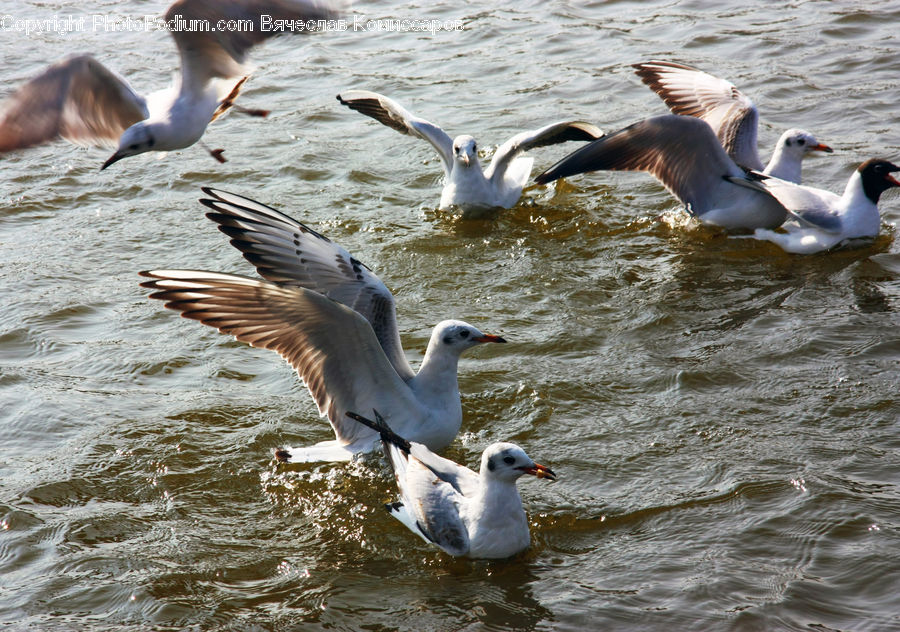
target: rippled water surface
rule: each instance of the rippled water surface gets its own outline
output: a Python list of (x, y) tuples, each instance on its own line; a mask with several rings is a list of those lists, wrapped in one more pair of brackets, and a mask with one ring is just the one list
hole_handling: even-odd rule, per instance
[[(724, 236), (684, 222), (672, 198), (647, 174), (597, 174), (575, 177), (557, 188), (529, 187), (517, 207), (486, 219), (464, 220), (439, 210), (440, 164), (430, 147), (338, 105), (333, 96), (350, 87), (378, 89), (451, 132), (475, 134), (486, 158), (513, 133), (564, 118), (587, 119), (610, 131), (665, 108), (633, 75), (629, 64), (657, 57), (696, 65), (732, 80), (760, 105), (763, 154), (786, 127), (806, 126), (836, 153), (806, 161), (805, 181), (839, 192), (857, 163), (873, 155), (900, 160), (900, 5), (896, 2), (516, 2), (358, 2), (359, 16), (463, 20), (459, 33), (334, 32), (274, 41), (259, 51), (242, 103), (274, 112), (266, 121), (232, 115), (212, 126), (205, 139), (230, 159), (220, 166), (197, 146), (165, 157), (138, 156), (98, 172), (109, 151), (58, 144), (0, 157), (0, 620), (8, 629), (403, 630), (890, 630), (900, 628), (899, 249), (900, 195), (882, 197), (882, 236), (864, 249), (805, 257), (787, 256), (772, 245)], [(272, 204), (342, 244), (380, 275), (396, 296), (402, 337), (411, 362), (419, 362), (432, 325), (447, 317), (462, 318), (511, 342), (473, 350), (460, 362), (464, 431), (445, 454), (473, 466), (488, 443), (511, 439), (559, 474), (559, 482), (520, 481), (532, 528), (532, 548), (510, 561), (458, 561), (426, 546), (381, 509), (395, 492), (377, 455), (354, 464), (277, 468), (271, 448), (328, 439), (330, 431), (290, 368), (271, 352), (251, 349), (147, 300), (136, 272), (153, 267), (185, 267), (254, 274), (196, 203), (203, 184), (225, 188)], [(4, 63), (2, 95), (61, 55), (88, 50), (145, 91), (163, 87), (176, 63), (174, 47), (163, 32), (26, 34), (6, 29), (0, 37)], [(162, 2), (1, 1), (0, 14), (35, 18), (163, 13)], [(534, 151), (536, 174), (575, 147), (570, 145)]]

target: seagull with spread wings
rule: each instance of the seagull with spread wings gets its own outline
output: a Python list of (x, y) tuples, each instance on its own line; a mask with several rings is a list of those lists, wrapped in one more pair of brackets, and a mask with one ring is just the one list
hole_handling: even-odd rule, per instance
[(350, 90), (336, 96), (340, 103), (370, 117), (403, 134), (426, 140), (437, 150), (443, 167), (445, 179), (439, 208), (444, 209), (454, 206), (468, 214), (495, 208), (510, 208), (517, 203), (530, 176), (534, 158), (520, 156), (528, 150), (569, 141), (590, 141), (602, 136), (604, 132), (592, 124), (580, 121), (567, 121), (554, 123), (535, 130), (519, 133), (508, 140), (496, 150), (488, 167), (482, 170), (475, 138), (469, 135), (462, 135), (452, 138), (440, 127), (412, 114), (388, 97), (367, 90)]
[(462, 414), (457, 375), (458, 359), (463, 352), (482, 343), (505, 343), (503, 337), (485, 334), (465, 322), (447, 319), (435, 326), (418, 372), (412, 370), (401, 346), (393, 295), (376, 275), (342, 247), (281, 212), (242, 196), (204, 187), (207, 198), (200, 201), (212, 211), (208, 214), (264, 279), (196, 270), (157, 270), (140, 272), (153, 280), (140, 284), (154, 292), (149, 296), (166, 302), (166, 306), (253, 346), (274, 350), (292, 365), (309, 390), (322, 416), (328, 417), (337, 438), (307, 447), (283, 447), (275, 455), (284, 462), (347, 461), (355, 454), (377, 448), (378, 433), (346, 418), (346, 411), (378, 409), (404, 435), (437, 451), (449, 445), (461, 428)]
[[(172, 86), (143, 96), (134, 90), (127, 81), (88, 54), (75, 55), (53, 65), (18, 89), (5, 103), (0, 112), (0, 153), (27, 148), (62, 138), (83, 145), (117, 146), (115, 153), (103, 164), (102, 169), (124, 158), (150, 151), (170, 151), (189, 147), (200, 140), (210, 122), (232, 107), (247, 76), (244, 64), (249, 50), (279, 31), (261, 28), (262, 16), (285, 20), (330, 18), (335, 14), (330, 7), (311, 0), (177, 0), (166, 10), (165, 21), (210, 25), (210, 30), (175, 30), (171, 32), (181, 58), (181, 73)], [(249, 21), (255, 28), (235, 30), (216, 29), (215, 24), (224, 21)], [(264, 116), (266, 111), (238, 108), (245, 113)], [(222, 150), (209, 150), (216, 159), (223, 163)]]

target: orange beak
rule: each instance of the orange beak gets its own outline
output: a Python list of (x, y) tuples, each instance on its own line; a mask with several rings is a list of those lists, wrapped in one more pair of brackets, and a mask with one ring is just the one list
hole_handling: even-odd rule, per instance
[(545, 478), (555, 482), (557, 477), (551, 469), (543, 465), (535, 463), (533, 467), (529, 468), (521, 468), (525, 473), (530, 474), (538, 478)]
[(491, 342), (498, 343), (505, 343), (506, 341), (505, 339), (499, 336), (486, 334), (482, 336), (471, 338), (475, 341), (481, 343)]
[(827, 153), (833, 153), (833, 149), (830, 147), (822, 143), (820, 143), (810, 148), (813, 150), (821, 151)]
[(885, 174), (885, 178), (888, 182), (892, 183), (893, 186), (900, 187), (900, 181), (899, 181), (895, 178), (889, 174)]

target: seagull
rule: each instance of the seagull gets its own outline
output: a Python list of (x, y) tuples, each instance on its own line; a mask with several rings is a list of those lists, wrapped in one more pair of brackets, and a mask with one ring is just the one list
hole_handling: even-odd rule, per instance
[(463, 418), (457, 379), (458, 359), (464, 351), (480, 344), (506, 342), (501, 336), (490, 335), (461, 320), (446, 320), (435, 326), (418, 373), (413, 372), (401, 347), (393, 296), (377, 276), (342, 247), (290, 217), (256, 201), (232, 193), (204, 188), (209, 198), (200, 201), (214, 211), (207, 214), (257, 268), (264, 280), (236, 275), (190, 270), (154, 270), (139, 273), (154, 280), (140, 284), (155, 291), (149, 297), (166, 301), (166, 306), (253, 346), (274, 350), (292, 365), (317, 404), (320, 415), (328, 417), (337, 438), (307, 447), (286, 447), (275, 450), (278, 460), (291, 463), (351, 460), (355, 454), (376, 449), (378, 433), (345, 418), (346, 411), (378, 408), (398, 431), (436, 451), (450, 444), (458, 432)]
[(454, 206), (469, 214), (494, 208), (510, 208), (516, 204), (531, 173), (534, 158), (518, 156), (529, 149), (571, 141), (590, 141), (602, 136), (604, 132), (592, 124), (580, 121), (557, 122), (535, 130), (520, 133), (512, 137), (496, 150), (489, 166), (483, 171), (478, 157), (476, 140), (471, 135), (460, 135), (453, 139), (440, 127), (413, 115), (396, 102), (375, 92), (360, 90), (350, 90), (338, 95), (337, 99), (341, 104), (368, 116), (401, 133), (426, 140), (436, 149), (441, 159), (445, 177), (445, 181), (439, 208), (444, 209)]
[(769, 163), (764, 168), (757, 149), (757, 140), (759, 115), (755, 104), (730, 82), (690, 66), (664, 61), (653, 61), (633, 65), (642, 81), (662, 98), (674, 114), (689, 115), (703, 119), (710, 125), (728, 154), (740, 167), (800, 184), (803, 158), (814, 151), (832, 153), (832, 148), (818, 141), (810, 132), (796, 128), (785, 131), (779, 139)]
[(699, 118), (669, 114), (646, 119), (588, 144), (558, 162), (535, 179), (537, 183), (544, 184), (563, 177), (596, 170), (626, 170), (647, 171), (657, 178), (686, 208), (688, 212), (702, 222), (729, 230), (779, 227), (786, 219), (787, 211), (780, 202), (728, 156), (709, 125)]
[(754, 233), (755, 238), (773, 242), (789, 253), (802, 254), (811, 254), (841, 246), (850, 245), (859, 240), (870, 240), (879, 234), (880, 218), (877, 206), (881, 193), (892, 187), (900, 187), (900, 182), (890, 174), (900, 171), (900, 167), (881, 159), (870, 159), (858, 167), (850, 177), (843, 194), (839, 196), (829, 191), (798, 185), (774, 178), (761, 176), (760, 184), (788, 209), (789, 219), (782, 227), (786, 232), (777, 232), (766, 229), (757, 229)]
[(479, 473), (432, 453), (426, 446), (409, 441), (395, 434), (377, 411), (373, 411), (375, 422), (350, 411), (347, 415), (379, 433), (385, 455), (391, 464), (400, 493), (400, 500), (385, 506), (389, 513), (426, 541), (451, 555), (487, 559), (509, 558), (530, 546), (530, 536), (528, 522), (516, 484), (517, 479), (526, 474), (554, 481), (557, 477), (550, 468), (536, 463), (517, 445), (504, 442), (491, 444), (483, 451)]
[[(18, 89), (6, 102), (0, 114), (0, 153), (36, 146), (61, 138), (83, 145), (118, 146), (117, 151), (102, 165), (101, 170), (124, 158), (150, 151), (164, 152), (185, 148), (199, 141), (209, 123), (231, 108), (247, 78), (244, 64), (249, 49), (277, 33), (275, 29), (261, 29), (263, 16), (284, 20), (333, 18), (332, 10), (311, 0), (178, 0), (169, 6), (165, 16), (166, 24), (210, 24), (211, 30), (170, 30), (181, 56), (181, 74), (170, 87), (141, 97), (125, 80), (88, 54), (75, 55), (53, 65)], [(253, 25), (253, 29), (227, 30), (214, 28), (219, 21), (239, 21)], [(236, 110), (252, 115), (266, 116), (265, 110), (251, 110), (235, 106)], [(224, 162), (223, 150), (208, 150), (219, 162)]]

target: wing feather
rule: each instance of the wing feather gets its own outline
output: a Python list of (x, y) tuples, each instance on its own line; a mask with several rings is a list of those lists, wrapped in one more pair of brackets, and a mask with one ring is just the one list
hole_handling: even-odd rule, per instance
[(571, 141), (592, 141), (603, 136), (603, 131), (597, 127), (589, 123), (581, 121), (564, 121), (550, 124), (541, 128), (516, 134), (497, 149), (489, 166), (485, 171), (485, 177), (492, 180), (498, 184), (503, 181), (507, 170), (517, 156), (531, 149)]
[(115, 145), (124, 130), (148, 116), (146, 100), (137, 94), (123, 78), (108, 69), (90, 55), (76, 55), (54, 64), (19, 88), (6, 102), (0, 115), (0, 152), (26, 148), (63, 138), (77, 144)]
[(246, 197), (206, 187), (202, 190), (211, 198), (201, 199), (201, 204), (213, 210), (206, 216), (218, 224), (221, 231), (231, 237), (231, 242), (257, 270), (263, 278), (281, 285), (306, 288), (324, 295), (358, 312), (368, 321), (391, 364), (404, 381), (409, 381), (415, 375), (403, 351), (398, 328), (394, 298), (380, 278), (343, 248), (317, 232), (279, 211)]
[(363, 90), (350, 90), (337, 95), (339, 103), (368, 116), (401, 133), (428, 141), (439, 152), (446, 176), (451, 172), (453, 157), (453, 141), (443, 129), (434, 124), (413, 115), (396, 102), (389, 98), (374, 92)]
[(637, 76), (661, 98), (673, 113), (701, 118), (711, 126), (729, 156), (738, 164), (747, 169), (762, 170), (763, 166), (760, 160), (757, 147), (758, 119), (758, 110), (751, 100), (730, 82), (690, 66), (664, 61), (653, 61), (634, 65)]
[(390, 365), (366, 320), (356, 312), (316, 292), (298, 287), (289, 287), (241, 276), (203, 271), (179, 270), (154, 270), (140, 273), (153, 280), (140, 284), (154, 291), (149, 297), (167, 302), (166, 307), (181, 312), (182, 316), (201, 322), (250, 345), (275, 351), (291, 364), (306, 385), (318, 407), (319, 413), (329, 419), (339, 442), (346, 445), (370, 437), (376, 439), (377, 433), (345, 417), (347, 411), (376, 409), (397, 427), (407, 428), (425, 416), (410, 390)]

